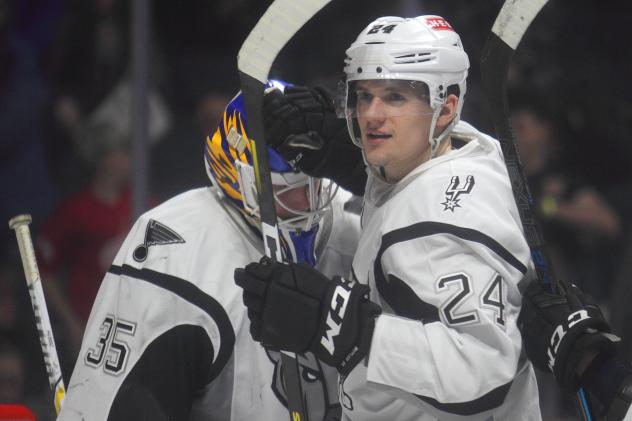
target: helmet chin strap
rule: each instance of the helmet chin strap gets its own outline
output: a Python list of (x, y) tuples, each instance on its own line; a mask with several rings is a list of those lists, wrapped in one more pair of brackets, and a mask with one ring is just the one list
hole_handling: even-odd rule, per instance
[(434, 136), (436, 125), (439, 115), (441, 111), (441, 107), (437, 107), (433, 114), (429, 130), (429, 136), (428, 140), (431, 148), (430, 159), (435, 157), (442, 137), (445, 130), (437, 137)]
[(379, 166), (371, 164), (367, 159), (366, 156), (364, 148), (361, 146), (359, 146), (362, 152), (362, 156), (365, 164), (370, 171), (376, 176), (383, 181), (389, 183), (386, 179), (385, 170), (383, 166)]
[(443, 140), (449, 135), (456, 124), (456, 115), (452, 120), (443, 130), (437, 137), (434, 134), (436, 128), (436, 124), (442, 108), (443, 104), (434, 111), (431, 122), (429, 133), (429, 139), (428, 139), (431, 149), (430, 159), (435, 158), (438, 151), (440, 145)]

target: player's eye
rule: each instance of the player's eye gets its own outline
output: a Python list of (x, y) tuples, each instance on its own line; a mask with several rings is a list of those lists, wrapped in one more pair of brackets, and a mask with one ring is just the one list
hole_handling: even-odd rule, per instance
[(406, 101), (406, 97), (400, 93), (398, 92), (389, 92), (383, 99), (385, 103), (396, 105), (394, 104), (400, 104)]
[(357, 91), (356, 94), (358, 101), (358, 102), (365, 103), (369, 103), (373, 100), (373, 95), (366, 91)]

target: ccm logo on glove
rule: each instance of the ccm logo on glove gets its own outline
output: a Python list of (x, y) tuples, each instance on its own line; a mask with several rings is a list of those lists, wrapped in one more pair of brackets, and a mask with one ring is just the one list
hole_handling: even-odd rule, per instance
[(266, 346), (298, 353), (310, 351), (323, 362), (338, 369), (340, 374), (347, 375), (369, 352), (376, 317), (381, 313), (381, 307), (369, 300), (369, 286), (339, 277), (328, 278), (317, 270), (304, 264), (275, 262), (263, 257), (259, 263), (250, 263), (245, 269), (237, 268), (235, 272), (235, 283), (244, 289), (243, 297), (251, 324), (251, 336)]
[(568, 322), (557, 326), (551, 337), (547, 354), (548, 356), (548, 366), (552, 372), (557, 354), (558, 348), (563, 338), (571, 327), (583, 320), (589, 319), (590, 317), (585, 309), (582, 309), (572, 313), (568, 317)]
[(333, 293), (326, 321), (326, 329), (320, 341), (321, 345), (333, 356), (335, 351), (334, 338), (339, 335), (340, 330), (354, 282), (341, 278), (342, 283), (338, 284)]

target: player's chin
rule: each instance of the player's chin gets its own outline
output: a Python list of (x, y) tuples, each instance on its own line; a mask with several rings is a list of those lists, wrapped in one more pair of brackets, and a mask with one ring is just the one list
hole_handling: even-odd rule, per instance
[(378, 147), (374, 146), (365, 146), (364, 150), (366, 161), (370, 164), (374, 166), (384, 166), (386, 162), (386, 154), (383, 148)]

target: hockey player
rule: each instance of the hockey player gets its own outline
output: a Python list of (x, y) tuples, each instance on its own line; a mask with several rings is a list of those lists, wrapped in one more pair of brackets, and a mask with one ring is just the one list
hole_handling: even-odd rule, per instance
[[(575, 393), (580, 385), (590, 392), (597, 405), (593, 410), (598, 410), (606, 421), (632, 421), (632, 368), (616, 352), (614, 345), (617, 339), (607, 333), (611, 330), (596, 303), (575, 286), (566, 284), (560, 291), (552, 292), (534, 281), (524, 293), (519, 325), (527, 353), (534, 365), (542, 370), (555, 373), (558, 382), (566, 391)], [(275, 147), (288, 161), (311, 175), (332, 178), (342, 185), (359, 195), (363, 195), (366, 180), (365, 165), (360, 149), (347, 147), (351, 144), (345, 121), (336, 119), (333, 99), (327, 91), (320, 87), (310, 88), (292, 85), (283, 92), (277, 90), (269, 93), (264, 99), (266, 115), (266, 132), (271, 134), (270, 139), (276, 142)], [(559, 343), (552, 368), (548, 363), (552, 343), (558, 343), (558, 332), (566, 332)], [(580, 309), (585, 309), (590, 316), (583, 324), (572, 323)]]
[[(344, 418), (356, 420), (400, 420), (453, 419), (540, 420), (536, 382), (532, 366), (523, 353), (517, 322), (521, 301), (518, 285), (530, 279), (532, 264), (498, 142), (460, 120), (469, 63), (458, 36), (444, 19), (434, 15), (409, 19), (386, 17), (373, 21), (347, 50), (345, 115), (352, 140), (360, 146), (368, 167), (368, 179), (364, 193), (361, 240), (353, 263), (353, 279), (331, 278), (300, 264), (271, 263), (267, 259), (235, 271), (235, 281), (244, 288), (244, 301), (248, 305), (253, 337), (264, 344), (298, 352), (310, 350), (321, 360), (337, 367), (342, 376), (340, 395)], [(281, 150), (287, 158), (299, 148), (307, 152), (294, 155), (293, 163), (309, 167), (310, 151), (323, 152), (322, 135), (336, 137), (334, 129), (328, 133), (296, 133), (282, 141)], [(282, 131), (293, 128), (282, 121), (288, 110), (281, 107), (267, 124)]]
[[(285, 420), (288, 414), (279, 353), (265, 349), (252, 340), (240, 289), (233, 284), (233, 270), (263, 255), (252, 157), (246, 127), (243, 98), (240, 93), (230, 102), (216, 131), (205, 140), (205, 165), (213, 186), (188, 191), (145, 213), (134, 225), (105, 277), (90, 316), (59, 420)], [(359, 217), (342, 209), (349, 195), (332, 184), (294, 171), (274, 150), (269, 149), (283, 254), (289, 260), (313, 266), (330, 275), (349, 270), (359, 235)], [(337, 372), (308, 354), (298, 356), (310, 420), (339, 420), (340, 408), (337, 396)], [(270, 84), (282, 88), (279, 82)]]

